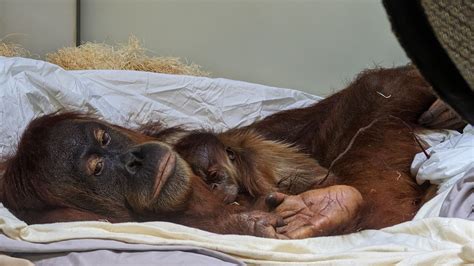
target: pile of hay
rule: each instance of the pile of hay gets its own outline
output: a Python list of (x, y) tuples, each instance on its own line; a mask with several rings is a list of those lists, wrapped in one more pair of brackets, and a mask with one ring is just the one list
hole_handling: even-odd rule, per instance
[(146, 49), (142, 47), (140, 42), (136, 37), (131, 36), (126, 44), (114, 46), (103, 43), (97, 43), (87, 42), (77, 47), (69, 47), (63, 48), (54, 53), (47, 54), (46, 59), (50, 62), (58, 65), (65, 69), (71, 70), (98, 69), (132, 70), (174, 74), (201, 76), (209, 76), (209, 73), (201, 70), (201, 67), (195, 64), (187, 64), (182, 62), (180, 58), (172, 57), (153, 57), (146, 55)]
[(25, 49), (18, 45), (17, 44), (4, 42), (0, 40), (0, 56), (10, 57), (19, 56), (24, 57), (29, 56), (29, 52)]

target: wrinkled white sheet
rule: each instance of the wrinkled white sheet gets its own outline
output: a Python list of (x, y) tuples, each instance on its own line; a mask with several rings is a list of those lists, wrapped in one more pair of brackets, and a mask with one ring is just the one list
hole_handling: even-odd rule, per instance
[(201, 77), (181, 76), (132, 71), (107, 70), (91, 71), (66, 71), (56, 66), (43, 61), (20, 58), (12, 58), (0, 57), (0, 155), (11, 151), (24, 128), (33, 118), (62, 109), (92, 113), (104, 118), (111, 123), (132, 127), (159, 119), (171, 126), (183, 124), (190, 127), (204, 127), (217, 130), (246, 125), (280, 110), (306, 106), (322, 98), (302, 92), (225, 79), (213, 79)]
[[(474, 168), (474, 129), (471, 125), (467, 125), (464, 129), (462, 134), (455, 131), (442, 131), (421, 136), (433, 146), (426, 150), (430, 158), (426, 158), (425, 153), (420, 153), (416, 155), (413, 161), (411, 169), (412, 175), (415, 176), (418, 183), (430, 182), (432, 184), (439, 185), (437, 195), (423, 206), (418, 212), (414, 219), (420, 219), (428, 217), (438, 217), (443, 203), (453, 185), (459, 180), (464, 177), (469, 170)], [(452, 209), (457, 206), (451, 206)], [(465, 204), (471, 204), (470, 202)]]
[[(306, 106), (317, 101), (318, 97), (295, 91), (230, 80), (168, 75), (129, 71), (64, 71), (56, 66), (40, 61), (18, 58), (0, 58), (0, 155), (11, 153), (23, 129), (32, 118), (61, 109), (76, 110), (94, 113), (113, 123), (133, 127), (151, 120), (163, 118), (168, 125), (187, 124), (196, 127), (201, 126), (218, 130), (245, 125), (279, 110)], [(266, 264), (360, 264), (382, 264), (419, 265), (474, 263), (474, 223), (466, 220), (436, 217), (437, 202), (431, 205), (426, 203), (415, 220), (381, 230), (369, 230), (344, 236), (324, 237), (301, 240), (273, 240), (247, 236), (219, 235), (170, 223), (160, 222), (112, 224), (104, 222), (83, 222), (34, 225), (29, 226), (15, 217), (0, 204), (0, 229), (7, 235), (15, 239), (41, 243), (70, 239), (87, 238), (114, 239), (132, 243), (155, 244), (182, 244), (203, 247), (227, 253), (251, 263)], [(440, 169), (445, 183), (459, 171), (457, 161), (449, 161), (453, 163)], [(421, 178), (430, 161), (418, 160), (415, 173)], [(457, 134), (440, 134), (441, 138), (434, 137), (434, 143), (444, 143)], [(438, 162), (447, 162), (441, 156)]]

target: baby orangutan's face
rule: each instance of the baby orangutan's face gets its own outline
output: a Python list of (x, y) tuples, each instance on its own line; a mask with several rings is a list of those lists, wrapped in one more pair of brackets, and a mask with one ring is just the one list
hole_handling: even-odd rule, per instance
[(234, 163), (236, 155), (232, 149), (225, 146), (213, 133), (199, 132), (195, 132), (183, 138), (175, 145), (175, 149), (191, 167), (195, 174), (202, 178), (212, 189), (218, 195), (222, 197), (225, 203), (231, 203), (236, 200), (239, 189), (236, 167)]

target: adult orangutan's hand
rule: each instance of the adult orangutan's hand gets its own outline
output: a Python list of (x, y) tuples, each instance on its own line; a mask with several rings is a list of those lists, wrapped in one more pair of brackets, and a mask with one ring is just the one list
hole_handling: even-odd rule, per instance
[(261, 211), (249, 211), (251, 212), (246, 212), (234, 214), (226, 218), (225, 222), (226, 224), (227, 232), (239, 234), (249, 235), (261, 237), (272, 238), (287, 239), (287, 237), (283, 235), (276, 232), (276, 229), (280, 227), (285, 225), (282, 218), (275, 214)]
[(273, 213), (283, 218), (284, 225), (276, 228), (277, 234), (285, 236), (289, 238), (296, 239), (311, 237), (332, 235), (342, 233), (357, 226), (357, 218), (363, 202), (362, 197), (358, 190), (352, 187), (343, 185), (336, 185), (330, 187), (310, 190), (297, 195), (287, 195), (277, 192), (271, 193), (266, 199), (266, 203), (273, 209)]

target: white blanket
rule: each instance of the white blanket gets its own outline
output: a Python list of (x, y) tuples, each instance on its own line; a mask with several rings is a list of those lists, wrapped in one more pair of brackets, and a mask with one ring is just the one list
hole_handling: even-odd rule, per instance
[[(32, 118), (61, 109), (76, 110), (97, 114), (110, 122), (130, 127), (161, 118), (169, 125), (183, 124), (220, 130), (232, 127), (245, 125), (280, 110), (306, 106), (321, 98), (296, 91), (230, 80), (168, 75), (129, 71), (65, 71), (54, 65), (30, 59), (0, 57), (0, 156), (12, 153), (22, 131)], [(381, 230), (370, 230), (343, 236), (323, 237), (300, 240), (274, 240), (247, 236), (219, 235), (170, 223), (160, 222), (114, 224), (103, 222), (81, 222), (38, 225), (27, 225), (15, 217), (0, 204), (0, 229), (12, 238), (41, 243), (68, 239), (85, 238), (113, 239), (134, 243), (157, 244), (183, 244), (204, 247), (227, 253), (251, 263), (266, 264), (370, 264), (380, 265), (398, 263), (402, 265), (425, 264), (425, 265), (474, 263), (474, 223), (466, 220), (436, 217), (441, 203), (432, 201), (421, 209), (415, 220)], [(439, 152), (439, 162), (452, 162), (442, 168), (443, 184), (462, 172), (449, 170), (460, 168), (457, 161), (449, 161)], [(413, 170), (420, 179), (423, 175), (423, 164), (431, 161), (417, 160)], [(445, 143), (456, 134), (439, 134)], [(471, 148), (465, 151), (464, 157), (469, 156), (474, 144), (464, 143)], [(465, 133), (472, 132), (472, 128), (467, 128)]]

